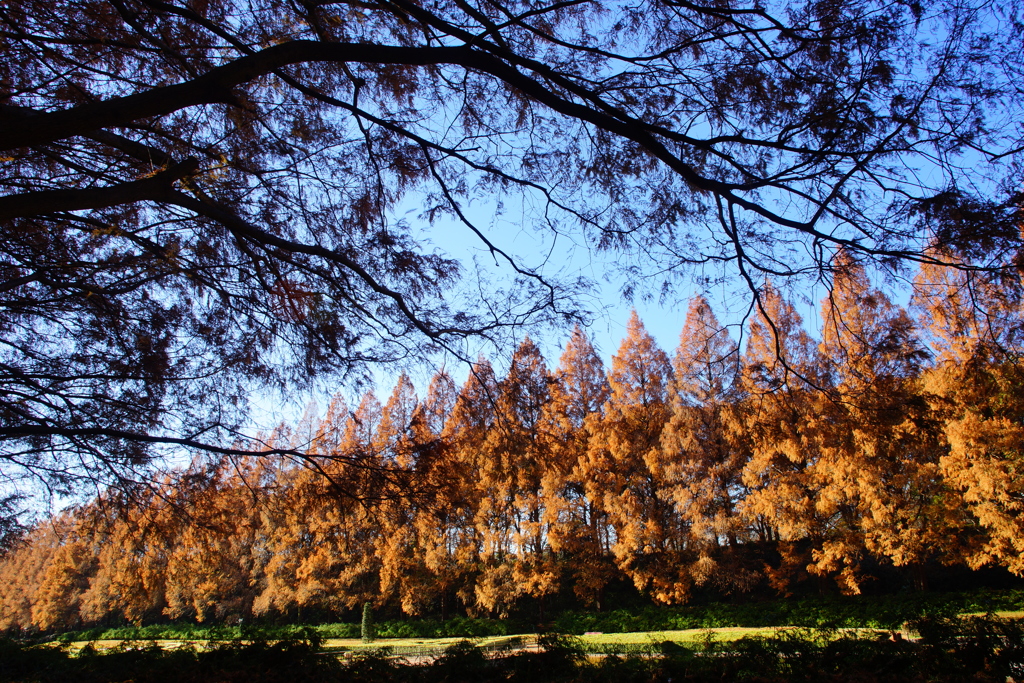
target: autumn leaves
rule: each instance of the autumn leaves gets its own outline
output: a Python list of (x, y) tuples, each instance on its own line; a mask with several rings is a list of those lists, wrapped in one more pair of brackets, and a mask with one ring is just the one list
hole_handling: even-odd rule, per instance
[(630, 583), (659, 603), (685, 603), (697, 589), (731, 594), (770, 586), (783, 593), (813, 576), (856, 594), (881, 566), (925, 585), (928, 568), (941, 564), (1000, 565), (1024, 573), (1022, 373), (1017, 364), (1021, 329), (1020, 290), (1013, 285), (959, 271), (921, 269), (911, 315), (874, 287), (858, 264), (840, 257), (831, 293), (822, 303), (821, 342), (812, 339), (792, 304), (770, 286), (762, 292), (740, 348), (702, 296), (691, 300), (674, 359), (658, 348), (635, 314), (608, 373), (584, 333), (575, 329), (553, 373), (532, 340), (523, 340), (502, 378), (481, 358), (460, 390), (444, 372), (437, 373), (422, 401), (404, 375), (383, 407), (371, 393), (352, 411), (336, 398), (322, 419), (312, 415), (268, 439), (275, 445), (309, 450), (307, 468), (271, 459), (198, 465), (131, 499), (100, 498), (91, 506), (40, 526), (22, 547), (0, 560), (0, 627), (52, 628), (120, 619), (192, 618), (203, 621), (269, 615), (298, 619), (355, 611), (368, 600), (413, 614), (506, 614), (527, 600), (542, 606), (556, 595), (599, 607), (610, 584)]

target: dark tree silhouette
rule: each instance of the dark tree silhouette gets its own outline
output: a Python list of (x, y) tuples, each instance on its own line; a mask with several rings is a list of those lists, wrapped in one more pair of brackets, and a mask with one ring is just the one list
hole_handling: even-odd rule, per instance
[[(481, 336), (499, 338), (524, 324), (576, 317), (576, 285), (503, 253), (465, 208), (480, 196), (522, 205), (530, 230), (615, 254), (630, 287), (657, 273), (732, 272), (757, 292), (765, 277), (816, 276), (828, 268), (836, 248), (891, 268), (905, 261), (943, 261), (925, 243), (994, 244), (969, 267), (1004, 268), (1020, 239), (1006, 221), (984, 222), (956, 210), (965, 205), (1003, 217), (1011, 204), (979, 203), (967, 190), (1011, 176), (1020, 150), (1020, 28), (1018, 3), (850, 0), (779, 2), (644, 0), (631, 4), (591, 0), (525, 1), (305, 0), (11, 0), (0, 6), (0, 444), (5, 478), (29, 471), (51, 486), (73, 491), (82, 478), (126, 478), (164, 446), (240, 455), (260, 448), (236, 434), (254, 386), (297, 385)], [(441, 217), (459, 221), (512, 276), (500, 287), (422, 241)], [(392, 210), (409, 197), (420, 202), (422, 227), (396, 220)], [(944, 217), (941, 232), (926, 230), (937, 211)]]

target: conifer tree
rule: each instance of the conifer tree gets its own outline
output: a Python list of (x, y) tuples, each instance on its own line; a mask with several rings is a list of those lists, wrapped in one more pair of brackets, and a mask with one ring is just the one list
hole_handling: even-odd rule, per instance
[(536, 344), (527, 336), (515, 351), (508, 373), (500, 384), (496, 427), (488, 441), (489, 462), (499, 467), (494, 471), (497, 495), (504, 497), (507, 509), (499, 514), (509, 517), (513, 531), (512, 546), (516, 555), (512, 564), (514, 581), (520, 594), (540, 599), (542, 606), (544, 598), (557, 590), (560, 581), (559, 568), (550, 550), (548, 518), (545, 507), (546, 498), (543, 494), (543, 482), (552, 470), (550, 438), (546, 431), (545, 416), (550, 399), (551, 379), (545, 360)]
[(309, 583), (317, 590), (326, 590), (328, 606), (352, 608), (379, 594), (379, 559), (373, 551), (374, 542), (381, 530), (377, 512), (380, 501), (398, 493), (383, 474), (387, 471), (376, 439), (382, 420), (382, 408), (375, 394), (370, 390), (363, 395), (358, 407), (347, 419), (338, 454), (341, 458), (328, 469), (330, 484), (326, 495), (321, 494), (321, 505), (326, 508), (321, 525), (306, 523), (323, 541), (309, 556), (303, 570), (316, 580)]
[(671, 386), (672, 415), (662, 435), (663, 456), (658, 462), (658, 476), (665, 482), (662, 494), (671, 498), (687, 527), (694, 550), (701, 556), (693, 571), (695, 580), (701, 583), (713, 580), (725, 585), (743, 581), (748, 575), (735, 566), (725, 569), (718, 566), (723, 557), (722, 546), (735, 547), (743, 535), (743, 524), (736, 509), (743, 499), (742, 472), (749, 456), (746, 445), (729, 427), (725, 414), (740, 399), (739, 374), (740, 351), (703, 296), (691, 299), (673, 366), (674, 380)]
[(958, 550), (971, 566), (1002, 565), (1019, 575), (1024, 575), (1024, 482), (1020, 475), (1024, 457), (1024, 373), (1021, 369), (1021, 359), (1024, 355), (1024, 287), (1017, 272), (998, 276), (977, 274), (966, 270), (950, 272), (924, 265), (915, 281), (915, 303), (938, 356), (936, 365), (926, 372), (921, 382), (931, 409), (940, 421), (948, 449), (939, 460), (940, 472), (952, 498), (972, 517), (960, 522), (966, 546)]
[[(276, 466), (267, 474), (267, 487), (273, 491), (273, 500), (260, 509), (260, 543), (261, 567), (253, 611), (255, 616), (296, 614), (299, 608), (298, 599), (299, 574), (298, 569), (304, 554), (311, 541), (309, 535), (304, 533), (302, 517), (307, 510), (306, 473), (295, 464), (283, 459), (273, 461)], [(314, 447), (317, 453), (336, 453), (347, 410), (340, 394), (334, 397), (318, 429)], [(268, 449), (277, 444), (273, 435), (267, 442)]]
[(821, 459), (816, 470), (822, 484), (817, 505), (830, 519), (830, 535), (815, 553), (815, 570), (837, 574), (846, 591), (859, 592), (860, 568), (868, 553), (911, 571), (919, 582), (924, 582), (923, 566), (939, 552), (947, 535), (938, 507), (938, 445), (935, 427), (923, 412), (923, 406), (914, 394), (914, 382), (928, 356), (920, 341), (910, 316), (879, 290), (872, 288), (864, 268), (843, 251), (836, 255), (832, 288), (823, 303), (822, 351), (829, 377), (831, 400), (822, 401), (818, 415)]
[(64, 524), (58, 519), (51, 519), (37, 524), (27, 532), (20, 542), (0, 557), (0, 631), (11, 633), (29, 629), (32, 624), (32, 607), (53, 557), (60, 546), (61, 528)]
[[(260, 551), (263, 542), (260, 508), (265, 497), (262, 489), (263, 468), (257, 463), (244, 461), (235, 463), (221, 462), (198, 473), (199, 485), (181, 488), (189, 493), (179, 506), (187, 510), (166, 510), (177, 530), (166, 551), (166, 607), (163, 614), (172, 618), (191, 617), (200, 622), (234, 620), (252, 614), (256, 587), (260, 581), (266, 559)], [(310, 424), (309, 434), (315, 434), (316, 424)]]
[(472, 518), (464, 488), (466, 472), (453, 461), (453, 431), (447, 429), (448, 420), (454, 409), (460, 392), (446, 371), (439, 370), (431, 380), (426, 397), (414, 417), (412, 425), (416, 450), (415, 489), (422, 494), (408, 501), (414, 539), (401, 581), (401, 607), (407, 614), (416, 614), (439, 608), (442, 619), (447, 617), (457, 594), (461, 594), (463, 600), (471, 592), (469, 579), (476, 555)]
[(750, 459), (743, 472), (743, 483), (749, 491), (740, 509), (750, 534), (763, 544), (775, 544), (781, 556), (779, 565), (766, 567), (768, 579), (776, 589), (784, 592), (806, 575), (806, 567), (811, 559), (807, 543), (820, 543), (828, 524), (816, 507), (820, 484), (813, 475), (819, 456), (815, 434), (818, 423), (813, 420), (819, 394), (815, 387), (820, 381), (817, 347), (804, 329), (802, 319), (791, 303), (769, 284), (759, 294), (759, 307), (750, 320), (741, 374), (744, 399), (728, 413), (733, 431), (750, 445)]
[[(424, 564), (424, 554), (419, 542), (416, 520), (422, 497), (433, 495), (432, 486), (424, 480), (431, 463), (428, 451), (434, 438), (425, 424), (425, 416), (409, 377), (403, 373), (399, 378), (384, 409), (376, 436), (377, 448), (384, 464), (390, 471), (395, 487), (393, 496), (385, 496), (373, 504), (379, 529), (374, 551), (380, 563), (380, 588), (382, 596), (395, 596), (406, 613), (416, 614), (423, 610), (431, 593), (428, 572)], [(427, 462), (420, 462), (425, 454)]]
[(73, 628), (82, 624), (80, 605), (81, 596), (88, 587), (89, 579), (95, 568), (95, 556), (90, 545), (88, 533), (84, 531), (80, 522), (71, 518), (66, 532), (42, 575), (42, 580), (34, 595), (31, 608), (32, 624), (43, 631), (60, 628)]
[(374, 643), (376, 637), (376, 631), (373, 616), (373, 606), (371, 601), (368, 600), (363, 603), (361, 625), (361, 639), (364, 644)]
[(483, 571), (476, 588), (478, 606), (490, 612), (504, 613), (522, 595), (541, 597), (552, 592), (557, 587), (557, 573), (547, 548), (547, 534), (543, 519), (541, 484), (547, 465), (547, 451), (542, 429), (544, 409), (549, 400), (550, 380), (545, 362), (537, 346), (527, 336), (513, 355), (508, 374), (497, 384), (492, 427), (486, 433), (476, 456), (476, 527), (483, 540)]
[(641, 590), (647, 591), (658, 601), (669, 603), (686, 601), (693, 583), (688, 573), (687, 531), (664, 492), (664, 481), (659, 475), (662, 461), (661, 434), (670, 416), (669, 389), (673, 378), (669, 358), (657, 345), (633, 310), (627, 328), (627, 335), (613, 359), (609, 380), (611, 392), (604, 414), (596, 425), (590, 442), (585, 469), (587, 494), (600, 502), (615, 533), (611, 549), (617, 565)]
[(332, 397), (327, 410), (316, 431), (316, 435), (309, 450), (314, 454), (325, 454), (338, 453), (346, 424), (350, 411), (344, 396), (339, 392)]
[(261, 550), (265, 555), (257, 593), (253, 605), (254, 616), (294, 616), (298, 612), (299, 567), (312, 540), (303, 528), (302, 519), (307, 510), (305, 475), (301, 470), (281, 467), (275, 475), (273, 500), (261, 510)]
[(552, 550), (560, 555), (566, 565), (564, 573), (568, 576), (576, 596), (585, 603), (600, 606), (603, 589), (617, 572), (610, 560), (611, 532), (600, 501), (588, 494), (586, 460), (592, 426), (599, 421), (610, 392), (603, 362), (583, 331), (577, 326), (573, 331), (553, 376), (550, 401), (547, 406), (544, 419), (550, 452), (550, 464), (543, 482), (549, 541)]
[(81, 623), (78, 599), (87, 582), (87, 577), (83, 576), (80, 564), (84, 558), (84, 548), (81, 543), (73, 542), (59, 547), (45, 573), (42, 581), (35, 594), (31, 611), (33, 625), (42, 630), (54, 629), (62, 626), (73, 628)]
[(375, 449), (386, 464), (403, 468), (409, 467), (415, 458), (412, 431), (413, 419), (419, 404), (415, 389), (408, 375), (401, 373), (389, 399), (382, 411), (380, 421), (375, 437)]
[(355, 410), (351, 412), (340, 394), (333, 398), (310, 446), (307, 459), (279, 473), (280, 496), (287, 502), (262, 514), (267, 529), (267, 560), (263, 570), (262, 589), (253, 602), (257, 614), (278, 613), (300, 618), (303, 609), (339, 610), (358, 606), (369, 592), (378, 592), (378, 562), (372, 548), (379, 533), (374, 533), (375, 516), (371, 508), (374, 501), (386, 495), (380, 476), (385, 470), (378, 448), (377, 434), (382, 416), (381, 406), (373, 392), (365, 392)]
[(445, 426), (443, 437), (451, 446), (448, 472), (454, 475), (450, 480), (451, 492), (444, 515), (445, 533), (429, 554), (433, 565), (447, 566), (449, 576), (458, 577), (459, 581), (453, 587), (460, 600), (466, 605), (490, 611), (497, 607), (499, 594), (492, 589), (496, 585), (492, 580), (485, 581), (480, 577), (493, 567), (502, 565), (501, 557), (507, 554), (508, 535), (495, 531), (490, 524), (491, 503), (484, 501), (480, 472), (486, 465), (486, 440), (496, 424), (497, 399), (499, 394), (498, 380), (489, 361), (481, 357), (473, 366), (456, 399), (455, 404)]
[(454, 409), (459, 392), (457, 387), (448, 373), (443, 369), (436, 372), (432, 378), (428, 388), (427, 396), (423, 402), (424, 418), (423, 424), (435, 439), (440, 439), (444, 433), (446, 424)]
[(108, 503), (110, 513), (97, 517), (108, 526), (99, 530), (106, 536), (104, 545), (113, 546), (117, 551), (100, 553), (100, 576), (109, 576), (109, 592), (114, 598), (112, 605), (113, 611), (132, 623), (161, 617), (167, 607), (168, 583), (168, 559), (178, 542), (182, 525), (190, 511), (191, 491), (203, 485), (204, 477), (191, 466), (181, 473), (180, 479), (187, 484), (178, 489), (175, 485), (176, 477), (169, 473), (159, 488), (130, 498), (115, 498)]

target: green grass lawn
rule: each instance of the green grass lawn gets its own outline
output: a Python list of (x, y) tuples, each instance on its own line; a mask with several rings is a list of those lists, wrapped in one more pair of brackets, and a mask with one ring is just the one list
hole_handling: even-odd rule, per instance
[[(1024, 610), (996, 610), (990, 613), (1003, 618), (1016, 619), (1020, 619), (1024, 618)], [(985, 616), (989, 612), (964, 612), (961, 616)]]
[(700, 642), (710, 635), (719, 641), (732, 641), (746, 636), (763, 635), (768, 635), (780, 630), (776, 627), (725, 627), (721, 628), (653, 631), (648, 632), (596, 634), (584, 635), (579, 638), (586, 644), (601, 645), (627, 645), (632, 644), (645, 645), (667, 641), (682, 643)]
[[(556, 614), (545, 630), (578, 636), (588, 632), (649, 634), (667, 632), (692, 632), (709, 628), (729, 639), (729, 633), (754, 634), (786, 625), (815, 628), (852, 628), (899, 630), (904, 623), (924, 616), (982, 615), (990, 612), (1016, 618), (1024, 617), (1024, 589), (995, 590), (986, 589), (959, 593), (903, 594), (869, 597), (833, 597), (699, 604), (676, 607), (642, 607), (599, 612), (570, 610)], [(54, 635), (61, 642), (110, 640), (215, 641), (260, 638), (273, 641), (316, 637), (358, 650), (359, 623), (281, 624), (197, 624), (185, 622), (141, 626), (96, 627)], [(503, 620), (457, 616), (443, 621), (431, 618), (382, 621), (376, 625), (380, 643), (396, 647), (441, 646), (465, 637), (475, 641), (534, 632), (536, 622), (525, 618)]]
[[(536, 633), (511, 636), (494, 636), (478, 638), (379, 638), (371, 643), (363, 643), (359, 638), (329, 638), (322, 641), (321, 648), (324, 652), (342, 653), (356, 653), (389, 650), (398, 656), (439, 653), (452, 644), (466, 640), (481, 648), (491, 650), (512, 650), (537, 647)], [(618, 648), (627, 649), (635, 645), (638, 649), (653, 646), (666, 641), (682, 644), (703, 642), (711, 638), (720, 642), (728, 642), (751, 636), (769, 636), (794, 627), (725, 627), (705, 629), (669, 630), (643, 632), (587, 634), (578, 637), (586, 651)], [(157, 639), (138, 642), (143, 646), (153, 643), (163, 649), (172, 649), (190, 644), (198, 648), (205, 648), (215, 641), (196, 639)], [(97, 650), (107, 650), (121, 646), (127, 641), (112, 639), (89, 641), (74, 641), (65, 645), (73, 652), (78, 652), (88, 644)]]
[[(769, 635), (777, 632), (779, 628), (718, 628), (714, 629), (700, 629), (583, 635), (578, 637), (585, 649), (589, 646), (628, 645), (647, 646), (666, 641), (681, 643), (700, 642), (710, 634), (718, 641), (730, 641), (753, 635)], [(507, 636), (476, 638), (408, 638), (378, 639), (371, 644), (364, 644), (358, 639), (326, 639), (323, 644), (324, 649), (331, 651), (363, 651), (384, 648), (393, 648), (396, 652), (416, 648), (429, 648), (442, 649), (456, 642), (467, 640), (479, 647), (499, 649), (503, 646), (508, 649), (517, 649), (523, 647), (535, 647), (537, 643), (536, 634), (525, 634), (518, 636)]]
[(323, 640), (322, 647), (325, 651), (343, 652), (348, 651), (354, 652), (380, 650), (386, 648), (391, 648), (398, 653), (419, 649), (439, 651), (457, 642), (467, 640), (478, 647), (496, 649), (512, 649), (536, 644), (536, 638), (534, 634), (518, 636), (494, 636), (475, 638), (448, 637), (444, 638), (379, 638), (368, 644), (356, 639), (331, 638)]
[[(322, 641), (321, 649), (330, 652), (366, 652), (391, 648), (397, 651), (412, 650), (419, 648), (430, 649), (439, 651), (456, 642), (468, 640), (478, 647), (500, 649), (504, 646), (507, 649), (536, 645), (536, 634), (522, 636), (495, 636), (479, 638), (380, 638), (371, 643), (364, 643), (359, 638), (332, 638)], [(135, 641), (127, 641), (119, 639), (107, 639), (74, 641), (64, 644), (53, 642), (44, 644), (48, 647), (67, 647), (72, 652), (78, 652), (87, 646), (100, 650), (108, 650), (122, 646), (127, 642), (137, 642), (141, 648), (153, 643), (162, 649), (172, 649), (190, 644), (198, 648), (204, 648), (219, 641), (200, 639), (170, 639), (164, 638)], [(638, 634), (621, 634), (634, 636)]]
[[(667, 641), (683, 644), (703, 642), (710, 638), (720, 642), (730, 642), (746, 637), (774, 635), (797, 627), (779, 627), (734, 627), (618, 633), (594, 633), (578, 636), (585, 649), (601, 649), (608, 646), (650, 646)], [(524, 647), (535, 647), (537, 643), (536, 634), (467, 638), (452, 637), (440, 638), (379, 638), (371, 643), (363, 643), (359, 638), (329, 638), (322, 641), (322, 650), (335, 653), (380, 651), (388, 647), (399, 655), (408, 651), (423, 650), (440, 651), (456, 642), (467, 640), (478, 647), (489, 649), (518, 649)], [(88, 641), (75, 641), (65, 644), (74, 653), (89, 644), (99, 651), (121, 646), (125, 641), (116, 638)], [(152, 642), (164, 649), (172, 649), (190, 643), (201, 648), (214, 641), (199, 639), (165, 639), (139, 641), (147, 644)], [(1024, 611), (997, 611), (996, 616), (1015, 619), (1024, 618)], [(856, 632), (862, 635), (870, 635), (884, 632), (876, 629), (842, 629)], [(980, 616), (985, 613), (972, 613), (968, 615)], [(817, 629), (803, 629), (811, 633)], [(58, 646), (53, 642), (48, 646)]]

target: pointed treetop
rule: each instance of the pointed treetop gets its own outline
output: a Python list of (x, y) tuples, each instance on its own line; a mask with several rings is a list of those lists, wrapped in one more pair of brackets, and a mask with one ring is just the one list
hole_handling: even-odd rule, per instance
[(773, 391), (800, 378), (813, 381), (815, 377), (816, 351), (815, 344), (804, 328), (802, 318), (791, 303), (769, 281), (759, 293), (758, 298), (759, 307), (748, 323), (748, 337), (743, 360), (745, 390), (761, 393)]
[(673, 366), (675, 374), (674, 388), (678, 397), (684, 404), (701, 405), (727, 401), (734, 395), (739, 366), (739, 348), (731, 338), (726, 327), (719, 322), (706, 298), (699, 295), (691, 299)]
[(619, 406), (634, 405), (649, 405), (666, 402), (668, 388), (672, 378), (672, 368), (667, 354), (659, 348), (655, 340), (646, 330), (634, 308), (631, 314), (627, 327), (627, 335), (621, 344), (618, 353), (612, 357), (612, 368), (609, 379), (611, 390), (611, 402)]
[[(1018, 272), (997, 275), (950, 268), (924, 263), (915, 278), (912, 307), (918, 315), (919, 325), (926, 330), (939, 359), (963, 362), (973, 358), (979, 359), (1020, 357), (1024, 349), (1024, 283)], [(944, 261), (960, 262), (949, 254), (932, 252)]]
[(885, 293), (872, 287), (865, 269), (844, 252), (836, 254), (833, 283), (830, 292), (822, 301), (822, 352), (836, 383), (849, 386), (869, 384), (881, 377), (907, 376), (916, 372), (928, 354), (922, 346), (913, 322), (904, 309), (893, 303)]
[(578, 428), (582, 425), (587, 415), (599, 413), (610, 394), (610, 389), (602, 360), (587, 336), (580, 327), (576, 325), (561, 357), (555, 375), (556, 385), (554, 391), (567, 419)]
[(443, 369), (437, 371), (431, 380), (423, 406), (426, 423), (432, 434), (439, 437), (443, 431), (445, 425), (454, 408), (458, 394), (458, 389), (449, 374)]

